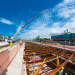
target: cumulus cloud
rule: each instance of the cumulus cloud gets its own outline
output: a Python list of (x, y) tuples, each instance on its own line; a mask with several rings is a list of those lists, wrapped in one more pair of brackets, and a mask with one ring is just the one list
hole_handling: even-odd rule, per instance
[(9, 20), (8, 20), (4, 18), (0, 18), (0, 22), (10, 25), (13, 24), (15, 24)]
[(74, 0), (64, 0), (64, 3), (70, 3), (74, 2)]
[(75, 15), (75, 6), (64, 6), (66, 7), (61, 7), (63, 8), (58, 11), (59, 14), (58, 15), (65, 18), (69, 18), (73, 15)]
[(29, 24), (29, 25), (28, 29), (22, 30), (24, 31), (20, 33), (17, 37), (20, 37), (21, 39), (21, 37), (25, 39), (32, 39), (39, 35), (41, 36), (39, 37), (50, 37), (48, 36), (53, 34), (57, 35), (62, 34), (66, 29), (70, 30), (68, 31), (74, 33), (75, 31), (75, 16), (74, 18), (75, 14), (75, 8), (74, 4), (75, 6), (75, 1), (73, 0), (64, 0), (64, 1), (60, 3), (53, 8), (49, 9), (49, 13), (47, 13), (47, 12), (42, 15)]

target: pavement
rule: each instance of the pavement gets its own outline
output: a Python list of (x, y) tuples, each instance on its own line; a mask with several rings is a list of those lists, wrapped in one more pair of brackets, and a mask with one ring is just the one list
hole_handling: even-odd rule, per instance
[(0, 46), (10, 45), (9, 44), (8, 42), (0, 42)]
[(22, 70), (23, 64), (23, 56), (24, 48), (25, 44), (23, 44), (19, 50), (17, 54), (13, 60), (7, 68), (3, 73), (2, 75), (22, 75), (22, 72), (23, 68)]
[[(7, 42), (0, 42), (0, 47), (7, 45), (9, 45), (9, 43)], [(6, 47), (4, 47), (0, 49), (0, 52), (2, 52), (10, 48), (10, 46)]]
[(10, 46), (6, 47), (0, 49), (0, 53), (10, 48)]
[[(0, 42), (0, 46), (4, 46), (7, 45), (9, 46), (1, 48), (0, 51), (1, 52), (2, 52), (8, 49), (12, 49), (9, 45), (10, 44), (7, 42)], [(13, 43), (14, 48), (13, 46), (14, 49), (15, 45), (19, 44), (17, 43)]]

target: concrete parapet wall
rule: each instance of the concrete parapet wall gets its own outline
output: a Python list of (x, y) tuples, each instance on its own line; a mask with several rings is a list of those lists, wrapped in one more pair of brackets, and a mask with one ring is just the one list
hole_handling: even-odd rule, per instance
[(2, 75), (2, 74), (11, 62), (13, 60), (21, 46), (22, 46), (23, 43), (18, 44), (20, 45), (16, 45), (12, 47), (11, 48), (4, 51), (0, 53), (0, 75)]

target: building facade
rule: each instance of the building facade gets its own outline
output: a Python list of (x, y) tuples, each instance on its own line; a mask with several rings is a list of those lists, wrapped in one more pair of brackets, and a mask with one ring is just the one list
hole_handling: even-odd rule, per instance
[(3, 35), (1, 33), (0, 35), (0, 39), (3, 39)]
[(51, 36), (51, 39), (54, 41), (65, 41), (65, 40), (69, 41), (73, 39), (75, 39), (75, 33), (72, 33), (68, 34), (56, 35)]

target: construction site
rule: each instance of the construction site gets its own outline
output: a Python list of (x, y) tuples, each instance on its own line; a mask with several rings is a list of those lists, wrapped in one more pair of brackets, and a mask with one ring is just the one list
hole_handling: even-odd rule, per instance
[[(6, 1), (2, 1), (1, 5), (0, 24), (1, 25), (0, 28), (0, 75), (75, 75), (75, 16), (75, 1), (73, 0), (46, 0), (48, 1), (42, 0), (32, 0), (34, 1), (28, 0), (16, 1), (4, 0)], [(3, 17), (2, 15), (3, 13)]]
[(74, 49), (75, 48), (71, 46), (67, 46), (67, 44), (64, 48), (64, 45), (50, 44), (47, 45), (45, 44), (36, 43), (35, 41), (35, 43), (31, 42), (26, 42), (26, 45), (25, 46), (23, 58), (24, 60), (23, 65), (25, 61), (27, 73), (27, 75), (67, 75), (65, 74), (70, 75), (74, 75), (75, 73), (75, 56), (74, 52), (75, 54)]
[[(16, 33), (12, 38), (13, 39), (8, 40), (9, 43), (5, 42), (1, 42), (0, 45), (0, 75), (75, 75), (75, 47), (74, 45), (69, 43), (68, 45), (66, 42), (67, 41), (73, 40), (70, 42), (73, 42), (75, 37), (74, 35), (75, 33), (72, 35), (73, 34), (68, 34), (68, 29), (66, 34), (65, 32), (64, 35), (52, 36), (52, 40), (55, 41), (56, 41), (55, 43), (51, 42), (49, 42), (50, 40), (49, 38), (49, 41), (47, 37), (46, 41), (45, 43), (42, 39), (42, 42), (37, 40), (35, 41), (27, 41), (25, 40), (18, 43), (18, 42), (13, 43), (15, 36), (25, 27), (32, 21), (39, 16), (48, 11), (49, 10), (47, 10), (42, 13), (38, 15), (31, 20), (21, 28)], [(60, 43), (60, 41), (63, 41), (65, 44)], [(58, 44), (57, 42), (58, 40), (59, 42)]]
[(9, 74), (14, 75), (75, 75), (75, 46), (65, 45), (63, 45), (55, 43), (44, 43), (36, 42), (27, 41), (23, 42), (8, 49), (1, 52), (0, 53), (0, 75), (11, 75)]

